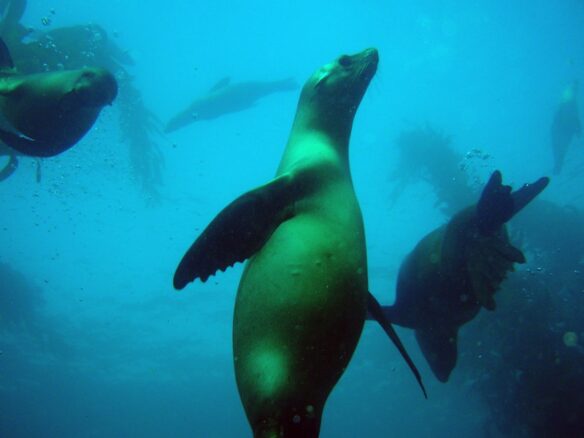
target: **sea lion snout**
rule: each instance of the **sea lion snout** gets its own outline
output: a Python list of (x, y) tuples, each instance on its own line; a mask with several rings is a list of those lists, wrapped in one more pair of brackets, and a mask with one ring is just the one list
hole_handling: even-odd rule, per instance
[(338, 65), (342, 68), (348, 71), (352, 71), (356, 78), (367, 80), (371, 80), (375, 73), (379, 62), (379, 54), (377, 48), (369, 48), (353, 55), (342, 55), (337, 60)]
[(336, 126), (341, 123), (348, 127), (351, 123), (355, 112), (376, 72), (379, 60), (378, 50), (374, 48), (369, 48), (352, 55), (343, 55), (317, 70), (306, 83), (302, 91), (301, 102), (310, 102), (311, 111), (318, 115), (318, 124), (322, 126), (331, 123)]
[(81, 71), (74, 88), (76, 94), (82, 101), (86, 105), (92, 107), (101, 107), (112, 104), (117, 95), (118, 89), (117, 82), (113, 74), (106, 70), (101, 68), (86, 68)]
[(372, 78), (376, 72), (379, 61), (379, 54), (377, 48), (368, 48), (357, 54), (352, 56), (355, 58), (355, 62), (362, 65), (363, 70), (362, 70), (366, 77)]

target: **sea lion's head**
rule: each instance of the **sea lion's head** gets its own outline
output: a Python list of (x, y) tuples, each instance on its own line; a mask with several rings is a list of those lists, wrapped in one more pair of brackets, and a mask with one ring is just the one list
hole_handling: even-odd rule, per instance
[(73, 91), (85, 106), (92, 107), (102, 107), (106, 105), (111, 105), (117, 95), (118, 89), (117, 83), (112, 73), (102, 68), (85, 68), (79, 71), (79, 75), (73, 87)]
[(377, 49), (370, 48), (353, 55), (343, 55), (318, 69), (309, 79), (304, 86), (300, 100), (300, 105), (309, 107), (320, 121), (327, 120), (331, 122), (351, 122), (360, 103), (377, 69), (379, 58)]
[(61, 102), (61, 111), (77, 110), (82, 108), (93, 109), (98, 109), (111, 104), (117, 95), (118, 89), (117, 83), (115, 77), (108, 71), (102, 68), (85, 68), (78, 70), (73, 70), (59, 73), (70, 75), (66, 92), (62, 97)]

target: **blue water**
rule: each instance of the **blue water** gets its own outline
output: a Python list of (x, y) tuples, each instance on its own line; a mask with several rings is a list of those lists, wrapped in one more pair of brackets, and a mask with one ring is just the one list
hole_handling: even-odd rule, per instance
[[(179, 292), (172, 290), (172, 274), (187, 247), (218, 211), (240, 194), (269, 180), (274, 174), (288, 136), (299, 91), (269, 95), (250, 110), (195, 124), (169, 135), (153, 134), (151, 139), (163, 157), (162, 180), (153, 190), (144, 190), (131, 164), (127, 140), (119, 128), (120, 102), (104, 110), (90, 132), (68, 152), (42, 162), (42, 182), (35, 182), (35, 160), (22, 157), (19, 170), (0, 185), (0, 265), (5, 273), (0, 293), (16, 289), (29, 297), (18, 305), (9, 300), (0, 307), (0, 437), (251, 437), (235, 384), (231, 346), (232, 307), (242, 264)], [(424, 235), (447, 220), (429, 181), (415, 179), (393, 201), (389, 198), (397, 183), (391, 177), (400, 163), (394, 142), (400, 132), (428, 123), (451, 137), (451, 147), (462, 156), (474, 148), (489, 158), (470, 162), (478, 185), (496, 168), (514, 188), (552, 172), (549, 126), (564, 87), (574, 79), (584, 82), (584, 2), (572, 0), (517, 2), (489, 1), (430, 1), (390, 2), (377, 0), (214, 2), (127, 0), (90, 2), (30, 0), (22, 23), (41, 32), (78, 24), (98, 23), (136, 62), (127, 68), (148, 109), (164, 122), (227, 75), (234, 81), (278, 79), (291, 76), (301, 83), (317, 68), (340, 55), (376, 46), (380, 54), (380, 66), (357, 112), (350, 149), (352, 175), (365, 220), (371, 290), (384, 304), (393, 302), (396, 277), (402, 259)], [(423, 376), (430, 398), (425, 400), (404, 362), (378, 326), (368, 323), (349, 367), (326, 404), (321, 437), (430, 437), (511, 436), (491, 425), (499, 416), (475, 382), (492, 369), (479, 367), (477, 357), (462, 356), (450, 382), (442, 385), (431, 373), (409, 329), (397, 329)], [(584, 210), (583, 138), (572, 144), (564, 169), (540, 198)], [(559, 313), (557, 336), (572, 330), (584, 341), (584, 322)], [(561, 288), (552, 275), (530, 261), (516, 276), (533, 271), (553, 290)], [(469, 329), (465, 344), (476, 346), (480, 332)], [(529, 352), (541, 348), (541, 340), (525, 338)], [(510, 329), (506, 326), (493, 336), (504, 339)], [(500, 361), (499, 366), (519, 369), (523, 366)], [(561, 302), (584, 304), (564, 294)], [(570, 253), (572, 248), (562, 246), (552, 250)], [(481, 316), (494, 321), (497, 311)]]

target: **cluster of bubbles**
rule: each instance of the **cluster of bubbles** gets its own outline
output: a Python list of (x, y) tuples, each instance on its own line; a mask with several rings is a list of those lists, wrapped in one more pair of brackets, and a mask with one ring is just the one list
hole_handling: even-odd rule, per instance
[(479, 191), (482, 189), (485, 179), (485, 175), (492, 173), (495, 169), (492, 155), (478, 148), (472, 148), (471, 150), (467, 151), (459, 164), (459, 169), (468, 175), (470, 185), (474, 190)]
[(49, 14), (50, 15), (43, 16), (41, 19), (41, 24), (44, 26), (50, 26), (52, 23), (52, 15), (53, 17), (56, 13), (55, 9), (50, 9)]

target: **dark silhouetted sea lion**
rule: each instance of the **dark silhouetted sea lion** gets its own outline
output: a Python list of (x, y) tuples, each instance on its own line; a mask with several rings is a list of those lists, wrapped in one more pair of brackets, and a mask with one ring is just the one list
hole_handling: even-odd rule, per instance
[(473, 319), (482, 307), (492, 311), (495, 307), (494, 294), (515, 263), (524, 263), (525, 259), (521, 251), (511, 245), (504, 225), (546, 187), (549, 181), (546, 177), (511, 193), (511, 187), (502, 185), (502, 176), (497, 170), (491, 177), (485, 188), (477, 205), (462, 210), (445, 225), (435, 230), (423, 238), (403, 262), (399, 272), (395, 304), (384, 308), (385, 314), (393, 323), (415, 329), (416, 339), (435, 376), (441, 381), (446, 382), (457, 361), (457, 335), (459, 327)]
[(318, 437), (323, 408), (328, 396), (347, 366), (362, 332), (367, 307), (385, 322), (384, 326), (412, 368), (417, 373), (373, 297), (369, 294), (365, 237), (361, 211), (353, 188), (348, 159), (349, 140), (355, 113), (379, 63), (377, 50), (369, 49), (353, 56), (342, 56), (313, 73), (303, 88), (289, 140), (274, 180), (241, 196), (220, 212), (186, 253), (175, 273), (174, 286), (180, 290), (197, 277), (204, 281), (217, 271), (249, 258), (240, 283), (235, 306), (233, 335), (236, 378), (241, 398), (255, 437)]
[(577, 98), (578, 90), (578, 81), (574, 81), (563, 93), (562, 100), (555, 113), (551, 127), (551, 137), (552, 149), (554, 157), (554, 174), (560, 173), (569, 147), (573, 140), (581, 134), (581, 123), (579, 118)]
[(14, 73), (12, 61), (5, 45), (0, 40), (0, 112), (10, 126), (0, 128), (0, 140), (22, 154), (40, 157), (54, 156), (68, 149), (80, 140), (93, 125), (103, 107), (112, 103), (117, 94), (117, 83), (112, 74), (102, 68), (89, 68), (24, 75)]
[(257, 100), (271, 94), (278, 92), (295, 90), (298, 86), (294, 80), (290, 78), (276, 81), (268, 81), (264, 82), (254, 81), (244, 82), (231, 84), (229, 78), (224, 78), (209, 90), (208, 94), (197, 99), (186, 109), (180, 112), (169, 120), (165, 129), (165, 133), (170, 133), (186, 126), (196, 121), (203, 120), (211, 120), (229, 113), (237, 112), (245, 110), (253, 106)]

